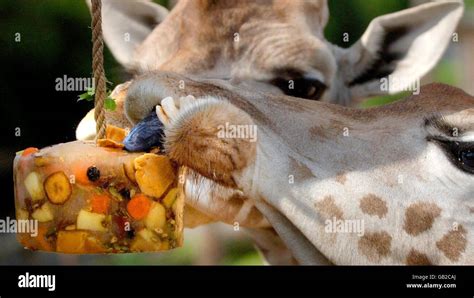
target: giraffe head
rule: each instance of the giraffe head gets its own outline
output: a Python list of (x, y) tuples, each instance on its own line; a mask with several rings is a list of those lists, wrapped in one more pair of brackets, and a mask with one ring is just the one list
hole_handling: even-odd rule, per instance
[[(336, 105), (275, 95), (245, 91), (223, 82), (190, 80), (174, 74), (154, 74), (138, 78), (130, 87), (126, 102), (127, 114), (132, 122), (138, 121), (166, 96), (178, 97), (191, 93), (196, 99), (192, 105), (180, 106), (165, 130), (166, 147), (169, 155), (179, 163), (188, 167), (215, 184), (239, 190), (252, 201), (281, 236), (295, 257), (302, 263), (313, 263), (318, 252), (335, 264), (474, 264), (474, 98), (455, 87), (434, 83), (423, 87), (420, 94), (387, 106), (364, 110), (352, 109)], [(256, 126), (258, 131), (257, 141), (253, 143), (249, 139), (218, 137), (218, 128), (227, 124)], [(183, 79), (188, 87), (184, 90), (174, 87)], [(193, 191), (201, 193), (198, 185)], [(136, 107), (147, 105), (145, 109)]]
[[(358, 99), (377, 94), (395, 93), (405, 89), (434, 67), (446, 48), (463, 12), (463, 2), (453, 1), (430, 3), (391, 14), (378, 17), (372, 21), (359, 41), (349, 48), (343, 49), (329, 43), (323, 34), (329, 15), (326, 0), (270, 0), (250, 1), (180, 0), (170, 13), (163, 7), (148, 1), (128, 1), (104, 0), (102, 10), (103, 32), (106, 43), (117, 60), (127, 68), (138, 74), (155, 70), (170, 71), (207, 78), (231, 80), (242, 88), (289, 95), (302, 98), (326, 101), (351, 106)], [(79, 124), (76, 133), (78, 139), (93, 139), (95, 135), (94, 112), (90, 112)], [(128, 122), (115, 121), (123, 116), (123, 98), (118, 96), (116, 113), (106, 112), (106, 118), (109, 123), (125, 127), (129, 126)], [(381, 79), (389, 76), (400, 83), (381, 88)]]
[[(363, 36), (352, 47), (345, 49), (339, 48), (325, 39), (324, 30), (329, 18), (328, 6), (326, 0), (246, 0), (242, 1), (224, 0), (180, 0), (169, 14), (165, 8), (147, 1), (125, 1), (103, 0), (103, 28), (105, 40), (119, 62), (138, 73), (155, 70), (169, 71), (213, 79), (232, 79), (237, 82), (245, 81), (263, 83), (269, 90), (302, 98), (329, 101), (345, 105), (351, 104), (353, 99), (379, 94), (398, 92), (425, 74), (437, 63), (447, 46), (463, 12), (463, 4), (459, 1), (453, 1), (430, 3), (376, 18), (371, 22)], [(404, 83), (385, 89), (380, 87), (380, 79), (389, 75), (395, 78), (403, 78)]]

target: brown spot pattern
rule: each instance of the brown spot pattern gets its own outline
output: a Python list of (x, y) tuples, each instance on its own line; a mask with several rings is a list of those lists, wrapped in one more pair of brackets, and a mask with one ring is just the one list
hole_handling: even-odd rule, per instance
[(386, 203), (386, 202), (379, 197), (373, 194), (369, 194), (369, 195), (363, 197), (360, 201), (360, 207), (362, 211), (366, 214), (374, 216), (379, 216), (377, 217), (382, 218), (387, 214), (388, 210)]
[(430, 260), (427, 255), (415, 249), (411, 249), (408, 255), (407, 254), (406, 263), (408, 265), (432, 265), (431, 261)]
[(461, 224), (456, 230), (451, 230), (440, 239), (436, 244), (437, 248), (441, 250), (447, 258), (454, 262), (458, 261), (461, 255), (466, 249), (467, 241), (466, 236), (467, 232)]
[(327, 139), (328, 137), (326, 130), (322, 127), (318, 126), (312, 126), (309, 130), (309, 132), (312, 138), (320, 140), (323, 139)]
[(339, 219), (339, 220), (343, 218), (343, 211), (337, 206), (333, 197), (331, 196), (326, 196), (324, 199), (315, 203), (315, 206), (318, 211), (322, 213), (322, 214), (325, 218), (325, 220), (334, 218)]
[(307, 166), (293, 158), (290, 157), (290, 165), (289, 163), (290, 172), (289, 174), (294, 176), (295, 180), (295, 182), (302, 181), (308, 179), (314, 178), (316, 177), (313, 173)]
[(368, 258), (368, 260), (375, 263), (379, 263), (383, 257), (387, 257), (390, 254), (392, 238), (387, 232), (383, 231), (381, 232), (377, 232), (367, 233), (359, 239), (358, 248), (361, 253)]
[(411, 205), (406, 209), (405, 216), (404, 229), (407, 233), (411, 235), (416, 236), (427, 230), (431, 228), (434, 221), (440, 214), (441, 210), (436, 204), (432, 203), (421, 202), (419, 203), (415, 203)]

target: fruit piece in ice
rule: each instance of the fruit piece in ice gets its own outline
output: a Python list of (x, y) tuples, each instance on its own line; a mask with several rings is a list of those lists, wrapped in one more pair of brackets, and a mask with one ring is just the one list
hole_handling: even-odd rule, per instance
[(22, 151), (22, 157), (25, 157), (30, 155), (39, 151), (39, 149), (34, 147), (30, 147), (25, 149)]
[(127, 178), (131, 181), (135, 183), (137, 183), (135, 175), (134, 160), (132, 159), (127, 162), (123, 163), (123, 166), (124, 172)]
[(100, 147), (114, 148), (119, 149), (123, 149), (124, 147), (125, 146), (121, 143), (117, 142), (113, 140), (105, 139), (98, 139), (97, 141), (97, 145)]
[(27, 210), (23, 209), (17, 209), (16, 212), (16, 219), (19, 220), (27, 220), (29, 218), (29, 214)]
[(43, 167), (53, 163), (54, 162), (52, 158), (50, 158), (43, 156), (36, 156), (34, 159), (34, 163), (36, 167)]
[(87, 174), (88, 180), (93, 182), (97, 181), (100, 177), (100, 170), (95, 166), (90, 166), (87, 170)]
[(127, 134), (127, 132), (126, 130), (113, 125), (107, 125), (106, 127), (105, 138), (119, 143), (122, 143), (125, 138)]
[(57, 236), (56, 251), (64, 253), (81, 253), (85, 251), (85, 247), (87, 238), (88, 237), (88, 233), (84, 231), (59, 231)]
[(40, 223), (38, 226), (37, 236), (33, 236), (28, 233), (18, 233), (18, 240), (23, 246), (31, 249), (35, 249), (47, 251), (53, 251), (54, 249), (51, 241), (49, 238), (52, 229), (49, 224)]
[(90, 185), (91, 183), (87, 175), (88, 170), (89, 166), (88, 164), (84, 164), (84, 160), (77, 160), (79, 161), (73, 163), (71, 167), (75, 178), (75, 182), (80, 184), (83, 185)]
[(48, 176), (44, 184), (44, 188), (47, 196), (51, 203), (56, 204), (62, 204), (70, 198), (72, 192), (72, 188), (70, 184), (69, 179), (64, 172), (60, 171), (61, 172), (56, 172)]
[(153, 203), (149, 212), (145, 219), (145, 225), (148, 229), (153, 230), (163, 229), (165, 227), (166, 221), (166, 211), (164, 207), (160, 203), (154, 202)]
[(81, 210), (78, 215), (76, 225), (78, 230), (89, 230), (94, 231), (103, 232), (107, 231), (103, 224), (105, 222), (106, 216), (103, 214), (101, 214), (89, 212), (85, 210)]
[(59, 231), (57, 236), (56, 249), (57, 252), (68, 253), (101, 253), (106, 252), (106, 249), (100, 240), (89, 234), (89, 232), (83, 231)]
[(41, 182), (41, 175), (36, 172), (31, 172), (26, 178), (24, 181), (24, 184), (27, 191), (31, 197), (32, 201), (37, 201), (42, 200), (45, 196), (44, 192), (43, 185)]
[(130, 246), (131, 251), (156, 251), (161, 249), (161, 241), (157, 235), (151, 231), (145, 228), (141, 230), (137, 233)]
[(54, 218), (52, 210), (50, 203), (46, 202), (39, 208), (32, 212), (32, 218), (39, 221), (40, 222), (47, 222), (53, 220)]
[(102, 244), (100, 240), (95, 237), (91, 235), (87, 237), (85, 245), (85, 252), (88, 253), (103, 253), (107, 251), (106, 247)]
[(98, 194), (93, 196), (91, 200), (91, 204), (92, 212), (106, 214), (108, 211), (110, 204), (110, 198), (108, 195), (102, 194)]
[(165, 156), (147, 153), (135, 159), (134, 164), (136, 171), (135, 176), (141, 191), (147, 195), (158, 198), (163, 194), (172, 183), (175, 178), (174, 170), (169, 159)]
[(173, 204), (177, 197), (178, 191), (178, 189), (177, 188), (173, 188), (169, 190), (162, 202), (165, 207), (167, 208), (171, 208)]
[(150, 209), (152, 201), (146, 196), (142, 194), (139, 194), (135, 196), (128, 202), (127, 206), (127, 210), (128, 212), (134, 219), (139, 220), (143, 219), (148, 213)]
[(53, 246), (51, 241), (49, 237), (51, 236), (51, 231), (54, 231), (54, 228), (52, 228), (47, 224), (39, 224), (38, 227), (38, 235), (35, 237), (38, 244), (37, 248), (42, 250), (49, 251), (53, 251)]

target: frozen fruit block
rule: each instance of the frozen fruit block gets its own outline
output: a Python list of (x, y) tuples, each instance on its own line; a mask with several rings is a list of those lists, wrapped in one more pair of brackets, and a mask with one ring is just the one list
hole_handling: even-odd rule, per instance
[(17, 155), (14, 162), (15, 202), (18, 220), (36, 220), (38, 224), (38, 233), (19, 233), (19, 239), (22, 245), (30, 249), (52, 251), (64, 253), (115, 253), (168, 250), (182, 245), (183, 237), (183, 214), (184, 200), (178, 188), (176, 176), (176, 168), (166, 156), (152, 153), (130, 153), (117, 146), (123, 136), (120, 131), (109, 129), (107, 135), (111, 134), (111, 147), (106, 141), (97, 143), (79, 141), (57, 145), (39, 150), (30, 148)]

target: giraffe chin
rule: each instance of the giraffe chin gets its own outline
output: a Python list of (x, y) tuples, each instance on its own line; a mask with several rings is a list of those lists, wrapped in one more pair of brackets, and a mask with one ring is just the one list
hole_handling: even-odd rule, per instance
[(164, 135), (163, 130), (163, 125), (158, 118), (154, 110), (150, 114), (135, 125), (125, 139), (124, 142), (125, 149), (131, 152), (146, 151), (154, 147), (162, 147)]

